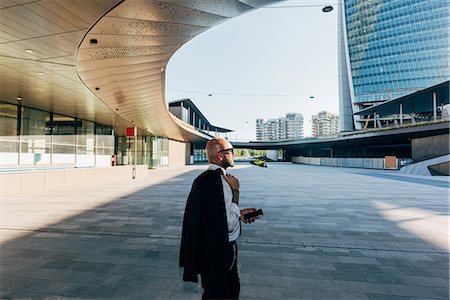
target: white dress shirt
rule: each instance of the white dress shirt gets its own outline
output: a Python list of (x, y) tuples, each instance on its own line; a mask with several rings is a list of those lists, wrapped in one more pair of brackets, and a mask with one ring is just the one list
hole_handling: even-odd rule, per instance
[[(240, 210), (237, 204), (232, 202), (232, 197), (233, 197), (231, 188), (222, 175), (221, 177), (223, 188), (224, 197), (226, 212), (228, 229), (229, 241), (235, 241), (239, 237), (240, 233)], [(212, 170), (221, 169), (224, 175), (226, 174), (226, 170), (217, 165), (210, 163), (208, 169)]]

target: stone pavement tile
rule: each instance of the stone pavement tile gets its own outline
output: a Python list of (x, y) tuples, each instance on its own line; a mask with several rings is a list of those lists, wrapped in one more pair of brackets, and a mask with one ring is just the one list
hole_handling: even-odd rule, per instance
[(284, 267), (272, 266), (271, 268), (272, 274), (270, 275), (279, 276), (284, 276), (302, 278), (324, 279), (328, 279), (326, 277), (322, 275), (320, 271), (315, 269), (296, 268), (290, 267)]
[(443, 296), (443, 299), (450, 299), (450, 291), (448, 287), (442, 288), (440, 287), (435, 289)]
[(433, 260), (430, 256), (430, 254), (433, 254), (438, 255), (437, 253), (429, 253), (423, 252), (413, 251), (409, 248), (408, 251), (394, 251), (390, 252), (392, 258), (401, 258), (411, 260), (416, 260), (433, 261)]
[(304, 299), (315, 299), (319, 300), (328, 299), (333, 299), (352, 300), (350, 299), (361, 300), (368, 299), (367, 295), (360, 293), (352, 293), (348, 292), (334, 291), (319, 289), (314, 289), (299, 287), (294, 286), (286, 289), (280, 288), (276, 288), (260, 286), (248, 286), (250, 287), (241, 288), (240, 299), (281, 299), (285, 300)]
[(157, 279), (155, 278), (158, 278), (153, 275), (155, 274), (142, 275), (138, 275), (132, 274), (134, 275), (126, 275), (124, 276), (114, 284), (115, 287), (119, 287), (128, 288), (129, 290), (136, 289), (142, 289), (147, 288), (149, 287), (151, 282)]
[(413, 267), (415, 266), (412, 261), (407, 259), (401, 258), (393, 258), (387, 257), (389, 258), (377, 258), (377, 259), (382, 265), (387, 266), (396, 266), (409, 267)]
[(315, 299), (319, 300), (324, 299), (331, 299), (352, 300), (362, 300), (369, 299), (366, 294), (362, 293), (352, 292), (330, 291), (327, 291), (316, 289), (305, 289), (297, 292), (298, 297), (295, 299)]
[(302, 259), (302, 266), (307, 269), (326, 270), (336, 270), (334, 262), (322, 261), (313, 261), (309, 260), (303, 261)]
[(322, 256), (316, 255), (317, 254), (312, 254), (305, 252), (302, 253), (295, 258), (300, 258), (302, 261), (307, 262), (316, 262), (325, 261), (327, 260), (322, 260)]
[(14, 298), (23, 299), (29, 299), (46, 298), (52, 295), (62, 296), (65, 290), (69, 288), (73, 284), (69, 282), (53, 280), (54, 281), (42, 280), (35, 280), (37, 279), (30, 281), (31, 284), (14, 295)]
[(63, 278), (61, 276), (67, 275), (65, 280), (80, 283), (94, 283), (98, 285), (109, 286), (113, 286), (117, 284), (125, 276), (120, 274), (113, 274), (95, 273), (91, 272), (71, 271), (60, 271), (57, 275), (56, 273), (54, 278)]
[(448, 288), (449, 284), (448, 280), (444, 279), (445, 278), (420, 276), (420, 274), (415, 275), (417, 276), (408, 276), (402, 275), (398, 276), (405, 284), (409, 285), (424, 286), (435, 287)]
[(113, 248), (105, 253), (105, 255), (109, 256), (113, 256), (117, 258), (123, 257), (142, 258), (155, 258), (159, 255), (159, 251), (154, 251), (143, 249), (123, 249)]
[(125, 276), (118, 274), (106, 274), (100, 273), (84, 272), (69, 270), (63, 270), (36, 268), (30, 270), (25, 274), (17, 274), (18, 278), (28, 279), (47, 280), (51, 281), (55, 280), (62, 281), (71, 282), (90, 283), (95, 282), (102, 285), (109, 285), (114, 284), (121, 280)]
[(365, 282), (349, 281), (337, 280), (333, 280), (332, 282), (335, 288), (335, 290), (339, 291), (343, 291), (361, 293), (370, 293), (381, 294), (390, 295), (389, 291), (385, 288), (383, 284)]
[(379, 271), (380, 269), (380, 274), (386, 274), (400, 276), (405, 274), (395, 266), (378, 266)]
[(380, 274), (372, 273), (365, 273), (363, 275), (367, 282), (374, 283), (393, 284), (404, 284), (404, 281), (398, 276), (393, 274), (385, 273)]
[(443, 261), (438, 261), (420, 260), (413, 260), (412, 263), (415, 267), (425, 268), (442, 269), (449, 270), (449, 265), (442, 262)]
[(339, 256), (339, 260), (344, 263), (348, 263), (367, 264), (380, 265), (380, 263), (377, 259), (373, 258), (362, 257), (344, 256)]
[(354, 272), (341, 272), (337, 271), (321, 270), (320, 273), (325, 279), (334, 280), (350, 281), (361, 282), (367, 282), (367, 280), (362, 274)]
[(242, 286), (252, 285), (280, 288), (287, 288), (294, 287), (323, 289), (328, 290), (335, 290), (331, 280), (325, 279), (303, 278), (284, 276), (273, 276), (257, 274), (240, 274), (240, 278)]
[(53, 255), (53, 253), (52, 251), (36, 249), (23, 249), (23, 250), (16, 252), (13, 256), (13, 257), (24, 258), (37, 258), (41, 259), (43, 258), (47, 258)]
[(157, 290), (168, 290), (179, 291), (183, 290), (184, 283), (178, 278), (174, 279), (164, 278), (153, 277), (149, 278), (148, 284), (147, 286), (152, 289)]
[(290, 295), (290, 298), (288, 292), (286, 288), (269, 286), (271, 287), (255, 285), (245, 285), (241, 283), (241, 291), (239, 295), (241, 299), (299, 299), (297, 295)]
[(0, 259), (0, 272), (1, 272), (0, 276), (2, 277), (6, 274), (11, 274), (15, 275), (19, 274), (26, 273), (28, 269), (38, 266), (42, 261), (39, 257), (10, 257), (7, 259)]
[(182, 278), (182, 269), (178, 267), (179, 266), (175, 264), (169, 267), (165, 266), (159, 267), (157, 266), (154, 272), (155, 273), (156, 273), (159, 278), (179, 279)]
[(359, 250), (348, 249), (342, 248), (344, 249), (330, 248), (326, 248), (322, 249), (322, 254), (318, 253), (318, 255), (326, 255), (340, 257), (346, 256), (357, 257), (361, 257), (363, 256)]
[(72, 284), (63, 289), (64, 290), (53, 292), (57, 295), (68, 297), (84, 298), (93, 299), (111, 299), (115, 298), (117, 287), (97, 285), (94, 281), (90, 284), (85, 283), (79, 284), (81, 283)]
[(400, 296), (405, 296), (423, 298), (446, 299), (448, 299), (448, 289), (447, 294), (439, 288), (431, 287), (427, 287), (411, 285), (403, 285), (385, 284), (384, 287), (388, 290), (390, 294)]
[(333, 263), (333, 265), (337, 271), (344, 272), (354, 272), (363, 274), (366, 273), (381, 273), (380, 269), (375, 265), (370, 264), (350, 263)]
[(448, 264), (450, 260), (450, 259), (449, 255), (445, 254), (444, 255), (440, 254), (427, 254), (427, 255), (431, 260), (436, 261), (437, 261)]
[(425, 298), (419, 298), (407, 296), (403, 296), (391, 295), (387, 296), (384, 294), (376, 294), (370, 293), (366, 296), (371, 300), (387, 300), (385, 299), (394, 300), (422, 300)]
[[(257, 274), (271, 276), (271, 275), (275, 275), (270, 265), (265, 264), (262, 260), (258, 263), (251, 263), (245, 262), (245, 260), (243, 259), (238, 259), (238, 269), (240, 270), (240, 274)], [(277, 266), (280, 268), (284, 268), (287, 266)], [(298, 269), (300, 268), (295, 268)]]
[(369, 299), (366, 294), (362, 293), (352, 292), (328, 291), (318, 290), (316, 289), (307, 289), (309, 290), (304, 290), (303, 293), (298, 294), (300, 297), (296, 299), (315, 299), (319, 300), (324, 299), (330, 299), (353, 300), (364, 300)]
[(109, 274), (130, 275), (140, 275), (145, 276), (151, 274), (155, 272), (157, 268), (156, 266), (149, 266), (140, 264), (138, 260), (136, 263), (124, 263), (119, 261), (115, 266), (108, 271)]
[(326, 254), (320, 255), (321, 254), (317, 255), (318, 260), (324, 262), (341, 262), (340, 258), (338, 256), (330, 255), (324, 255)]
[(273, 257), (269, 258), (265, 257), (266, 258), (261, 258), (261, 260), (259, 264), (260, 267), (266, 265), (277, 265), (277, 264), (282, 267), (295, 267), (300, 268), (305, 266), (306, 262), (305, 262), (300, 259), (284, 259), (280, 260), (280, 258)]
[(0, 279), (0, 298), (3, 299), (10, 299), (14, 298), (17, 293), (33, 284), (29, 279), (12, 276), (1, 276)]
[(438, 277), (448, 279), (449, 277), (449, 270), (443, 269), (430, 268), (410, 267), (406, 267), (400, 266), (398, 267), (397, 267), (404, 275), (413, 276), (420, 274), (420, 275), (430, 277)]

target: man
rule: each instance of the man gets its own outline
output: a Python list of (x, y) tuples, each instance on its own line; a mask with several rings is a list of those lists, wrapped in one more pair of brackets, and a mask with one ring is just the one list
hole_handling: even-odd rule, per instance
[(215, 138), (207, 142), (206, 149), (209, 165), (208, 169), (196, 178), (192, 186), (187, 202), (184, 216), (180, 252), (180, 266), (184, 267), (183, 280), (187, 281), (198, 282), (198, 274), (201, 274), (201, 283), (204, 290), (202, 299), (238, 299), (240, 286), (237, 268), (237, 251), (236, 240), (240, 234), (240, 221), (247, 223), (253, 222), (255, 218), (244, 219), (243, 215), (256, 210), (255, 208), (239, 209), (239, 181), (233, 176), (225, 172), (226, 168), (234, 166), (234, 151), (232, 145), (225, 138)]

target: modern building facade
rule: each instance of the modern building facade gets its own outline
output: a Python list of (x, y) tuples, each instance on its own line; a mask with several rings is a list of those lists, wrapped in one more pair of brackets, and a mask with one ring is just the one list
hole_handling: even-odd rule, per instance
[(148, 166), (150, 168), (168, 166), (168, 146), (169, 142), (167, 138), (147, 136), (128, 137), (115, 134), (113, 126), (69, 116), (23, 106), (24, 105), (0, 102), (0, 153), (0, 167), (6, 168), (27, 166), (90, 167), (107, 167), (113, 164), (124, 165), (135, 163)]
[[(169, 102), (169, 110), (178, 120), (178, 122), (182, 122), (184, 126), (190, 126), (206, 135), (210, 138), (217, 137), (229, 138), (228, 134), (234, 130), (212, 125), (198, 108), (191, 99), (186, 98)], [(202, 144), (192, 144), (190, 153), (191, 153), (193, 160), (191, 162), (203, 162), (207, 161), (207, 158), (204, 145)]]
[(213, 125), (209, 121), (198, 108), (191, 99), (182, 99), (169, 102), (169, 111), (176, 117), (187, 125), (191, 126), (197, 130), (202, 132), (207, 135), (213, 137), (219, 137), (228, 138), (228, 134), (233, 131), (233, 130)]
[(372, 1), (340, 0), (338, 21), (339, 39), (338, 43), (340, 102), (340, 123), (341, 131), (350, 131), (364, 128), (366, 119), (352, 114), (368, 107), (401, 97), (446, 81), (450, 79), (449, 54), (450, 49), (449, 40), (449, 23), (450, 4), (449, 0), (376, 0)]
[(299, 139), (303, 137), (303, 115), (299, 113), (287, 113), (285, 117), (281, 117), (276, 119), (270, 119), (266, 121), (262, 119), (256, 119), (256, 135), (257, 141), (275, 141), (292, 140)]
[(317, 115), (313, 115), (311, 119), (312, 125), (312, 136), (315, 137), (331, 135), (339, 132), (339, 115), (335, 114), (325, 111), (320, 111)]
[[(81, 1), (1, 1), (2, 16), (0, 30), (2, 41), (0, 67), (0, 168), (59, 166), (82, 167), (110, 166), (113, 162), (126, 165), (139, 164), (151, 167), (183, 165), (190, 162), (194, 144), (204, 145), (211, 136), (206, 133), (204, 123), (191, 125), (174, 116), (169, 110), (165, 95), (165, 72), (168, 61), (179, 48), (197, 35), (229, 19), (266, 5), (278, 0), (209, 2), (200, 1), (85, 0)], [(128, 129), (133, 129), (134, 135), (128, 136)]]

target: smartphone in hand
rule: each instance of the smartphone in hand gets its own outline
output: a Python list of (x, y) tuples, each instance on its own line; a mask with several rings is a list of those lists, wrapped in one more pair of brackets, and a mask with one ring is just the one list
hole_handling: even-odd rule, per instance
[(254, 217), (262, 216), (263, 214), (263, 213), (262, 209), (260, 209), (244, 214), (243, 217), (245, 219), (256, 218)]

